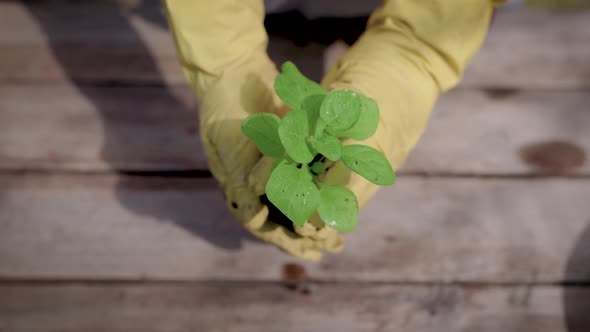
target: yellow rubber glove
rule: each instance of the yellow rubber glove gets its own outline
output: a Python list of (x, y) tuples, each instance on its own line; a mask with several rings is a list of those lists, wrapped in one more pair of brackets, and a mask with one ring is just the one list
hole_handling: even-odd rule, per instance
[[(254, 112), (273, 112), (282, 117), (287, 110), (274, 92), (274, 79), (278, 73), (274, 64), (266, 54), (267, 36), (263, 25), (264, 9), (262, 0), (166, 0), (168, 18), (174, 37), (183, 71), (197, 98), (199, 108), (200, 134), (212, 173), (218, 181), (225, 195), (229, 207), (237, 219), (252, 233), (263, 240), (271, 242), (293, 255), (310, 260), (319, 260), (323, 251), (337, 252), (342, 249), (343, 241), (337, 232), (319, 222), (308, 223), (294, 233), (268, 220), (268, 208), (261, 204), (259, 197), (262, 193), (248, 186), (248, 179), (261, 156), (253, 142), (242, 134), (240, 124), (243, 119)], [(257, 172), (270, 170), (262, 168), (261, 162)]]
[[(386, 0), (370, 17), (367, 29), (360, 38), (337, 62), (324, 78), (322, 85), (328, 89), (349, 89), (358, 91), (376, 100), (380, 110), (380, 122), (375, 135), (362, 143), (371, 146), (384, 153), (395, 169), (399, 168), (424, 131), (431, 111), (438, 96), (458, 83), (466, 66), (480, 47), (488, 30), (494, 7), (499, 1), (465, 0)], [(339, 162), (325, 175), (324, 182), (344, 184), (355, 193), (362, 208), (379, 188), (351, 171)]]
[[(268, 210), (259, 200), (270, 170), (268, 158), (261, 158), (254, 144), (241, 133), (240, 122), (253, 112), (273, 112), (281, 116), (287, 111), (275, 95), (272, 86), (277, 73), (276, 68), (266, 54), (267, 38), (263, 25), (264, 11), (262, 0), (166, 0), (167, 11), (183, 70), (197, 97), (200, 114), (200, 132), (211, 170), (225, 193), (229, 207), (240, 222), (257, 237), (275, 244), (293, 255), (310, 260), (319, 260), (323, 251), (337, 252), (343, 248), (342, 238), (333, 230), (323, 225), (315, 214), (303, 228), (296, 228), (296, 234), (268, 220)], [(397, 170), (424, 130), (430, 112), (437, 96), (457, 82), (466, 64), (480, 46), (488, 27), (492, 9), (491, 3), (476, 0), (398, 1), (391, 0), (384, 3), (371, 17), (368, 30), (327, 75), (323, 83), (328, 89), (350, 88), (374, 98), (379, 105), (381, 112), (380, 124), (375, 136), (364, 142), (385, 153)], [(337, 164), (326, 174), (325, 181), (345, 184), (356, 193), (362, 207), (378, 188)]]

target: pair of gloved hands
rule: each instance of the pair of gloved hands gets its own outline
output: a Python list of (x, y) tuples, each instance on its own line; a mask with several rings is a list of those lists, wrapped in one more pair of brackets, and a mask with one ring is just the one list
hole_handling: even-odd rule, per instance
[[(270, 160), (261, 156), (253, 142), (242, 134), (240, 126), (242, 120), (254, 112), (273, 112), (282, 117), (288, 110), (274, 93), (273, 84), (278, 71), (266, 52), (268, 39), (263, 25), (264, 15), (263, 0), (166, 0), (167, 13), (185, 75), (197, 97), (200, 114), (200, 134), (212, 172), (223, 190), (228, 206), (239, 221), (254, 235), (278, 246), (294, 256), (317, 261), (324, 251), (337, 252), (343, 248), (343, 240), (339, 234), (314, 217), (294, 233), (268, 220), (268, 208), (259, 201), (270, 172)], [(366, 31), (329, 72), (321, 83), (326, 89), (353, 89), (376, 100), (380, 110), (380, 122), (375, 135), (362, 143), (383, 152), (395, 168), (399, 168), (425, 129), (430, 112), (438, 95), (458, 82), (467, 63), (479, 48), (487, 32), (493, 10), (493, 2), (481, 0), (388, 0), (371, 15)], [(326, 173), (325, 181), (343, 183), (356, 194), (361, 207), (376, 193), (377, 187), (349, 170), (339, 162)]]

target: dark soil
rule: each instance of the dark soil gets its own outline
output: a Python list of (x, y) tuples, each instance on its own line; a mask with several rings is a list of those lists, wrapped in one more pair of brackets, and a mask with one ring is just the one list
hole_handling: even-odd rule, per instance
[(268, 199), (266, 195), (260, 196), (261, 203), (267, 205), (269, 210), (269, 214), (268, 219), (272, 222), (276, 224), (280, 225), (287, 229), (296, 234), (292, 221), (285, 215), (272, 203)]

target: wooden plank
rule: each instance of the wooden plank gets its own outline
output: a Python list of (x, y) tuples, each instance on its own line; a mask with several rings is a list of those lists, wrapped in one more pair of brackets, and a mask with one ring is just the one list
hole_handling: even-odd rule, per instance
[(2, 56), (0, 71), (3, 80), (70, 80), (131, 80), (139, 82), (161, 82), (165, 79), (178, 82), (183, 80), (176, 58), (174, 45), (161, 20), (156, 23), (130, 17), (129, 11), (125, 11), (111, 5), (97, 4), (82, 5), (64, 4), (46, 4), (36, 5), (30, 2), (5, 2), (0, 5), (1, 20), (0, 49)]
[[(2, 85), (0, 89), (0, 150), (0, 169), (10, 170), (33, 169), (50, 169), (92, 171), (114, 169), (137, 170), (204, 170), (208, 168), (199, 140), (197, 117), (190, 91), (186, 88), (128, 87), (109, 88), (63, 85)], [(590, 93), (582, 91), (560, 92), (528, 92), (501, 93), (494, 91), (455, 90), (441, 98), (433, 115), (426, 133), (410, 156), (403, 172), (441, 174), (536, 174), (557, 173), (590, 175), (590, 164), (585, 156), (590, 155), (590, 114), (586, 107), (590, 102)]]
[[(157, 83), (184, 84), (185, 80), (180, 70), (173, 41), (167, 29), (164, 17), (157, 8), (150, 8), (146, 11), (131, 11), (104, 4), (81, 4), (41, 5), (30, 3), (26, 5), (16, 2), (0, 3), (0, 69), (0, 81), (54, 81), (73, 80), (89, 82), (96, 81), (117, 81), (147, 84)], [(278, 38), (269, 47), (269, 52), (278, 64), (288, 60), (296, 62), (305, 74), (317, 80), (321, 79), (322, 69), (322, 54), (324, 47), (314, 44), (304, 48), (295, 46), (292, 42)], [(14, 26), (20, 27), (16, 32)]]
[(498, 11), (494, 23), (482, 49), (474, 59), (465, 76), (462, 86), (471, 86), (549, 89), (578, 88), (590, 88), (590, 65), (587, 60), (590, 56), (590, 47), (586, 33), (590, 28), (590, 11), (562, 11), (558, 12), (520, 9), (516, 10)]
[(198, 120), (192, 96), (188, 89), (152, 88), (148, 87), (102, 88), (66, 85), (56, 86), (0, 86), (0, 169), (59, 169), (92, 171), (97, 170), (151, 170), (208, 169), (201, 146), (198, 129)]
[[(266, 244), (252, 238), (235, 222), (213, 180), (203, 179), (141, 177), (119, 177), (104, 175), (15, 175), (0, 175), (0, 278), (51, 279), (144, 280), (277, 280), (285, 266), (297, 260)], [(300, 265), (316, 280), (410, 281), (545, 282), (589, 281), (590, 275), (582, 262), (590, 256), (590, 207), (587, 203), (590, 192), (590, 180), (546, 179), (524, 180), (510, 179), (437, 178), (401, 177), (395, 186), (381, 190), (362, 212), (359, 229), (345, 237), (346, 247), (341, 255), (327, 255), (321, 263)]]
[[(543, 89), (573, 89), (590, 87), (590, 67), (585, 59), (590, 58), (590, 48), (587, 42), (587, 37), (577, 32), (590, 30), (590, 11), (542, 11), (519, 8), (517, 2), (498, 8), (493, 23), (480, 51), (476, 55), (468, 67), (459, 87), (474, 88)], [(333, 43), (326, 51), (324, 60), (325, 68), (330, 68), (348, 48), (343, 42)]]
[(0, 285), (0, 330), (13, 332), (36, 331), (174, 331), (304, 331), (387, 331), (486, 332), (509, 331), (532, 332), (581, 332), (590, 329), (590, 320), (582, 308), (583, 302), (564, 302), (562, 293), (575, 292), (579, 300), (590, 296), (589, 288), (563, 288), (546, 286), (523, 287), (399, 286), (353, 284), (349, 285), (329, 284), (312, 285), (302, 294), (276, 284), (242, 283), (211, 284), (135, 285)]
[(590, 164), (587, 157), (590, 153), (590, 113), (587, 106), (590, 102), (590, 93), (583, 91), (500, 91), (493, 90), (479, 91), (463, 90), (459, 89), (451, 92), (441, 97), (433, 113), (427, 129), (403, 169), (410, 172), (470, 174), (544, 174), (551, 173), (574, 174), (590, 174)]
[(526, 0), (525, 5), (534, 8), (540, 8), (558, 10), (585, 10), (590, 9), (590, 5), (588, 2), (581, 0)]
[[(18, 2), (2, 2), (0, 6), (0, 81), (49, 81), (69, 79), (145, 82), (165, 82), (185, 83), (178, 68), (173, 44), (165, 28), (165, 20), (157, 10), (140, 11), (118, 10), (111, 6), (91, 4), (43, 5), (30, 5), (26, 8)], [(555, 12), (518, 9), (498, 11), (495, 22), (482, 50), (467, 73), (463, 86), (478, 87), (547, 88), (581, 88), (590, 86), (590, 68), (587, 61), (590, 55), (586, 32), (590, 27), (590, 12)], [(302, 67), (304, 72), (317, 80), (321, 77), (323, 48), (316, 44), (304, 49), (295, 47), (290, 42), (274, 38), (270, 47), (270, 54), (278, 62), (290, 59)]]

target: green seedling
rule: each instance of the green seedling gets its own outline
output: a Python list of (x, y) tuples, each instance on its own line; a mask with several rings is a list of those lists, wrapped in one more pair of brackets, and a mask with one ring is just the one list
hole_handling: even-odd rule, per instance
[(355, 194), (344, 186), (326, 184), (321, 181), (322, 175), (327, 172), (326, 161), (341, 162), (349, 168), (371, 182), (383, 186), (392, 185), (395, 181), (395, 175), (391, 165), (382, 153), (368, 146), (360, 145), (342, 145), (342, 139), (350, 138), (359, 141), (367, 139), (375, 133), (379, 119), (379, 110), (375, 101), (352, 90), (335, 90), (329, 93), (318, 84), (302, 75), (293, 63), (287, 61), (282, 67), (282, 71), (275, 80), (275, 91), (285, 104), (293, 109), (282, 118), (270, 113), (256, 113), (242, 121), (242, 132), (253, 141), (262, 154), (273, 158), (273, 168), (265, 189), (268, 200), (297, 226), (302, 227), (312, 214), (316, 211), (325, 224), (340, 232), (351, 232), (358, 224), (358, 203)]

